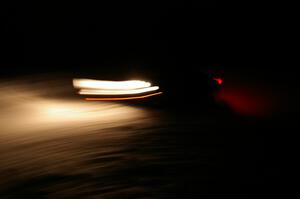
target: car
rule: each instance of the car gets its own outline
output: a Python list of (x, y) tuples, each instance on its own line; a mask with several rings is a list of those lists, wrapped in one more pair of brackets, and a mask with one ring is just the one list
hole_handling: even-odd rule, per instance
[(80, 78), (73, 78), (73, 85), (79, 95), (88, 101), (123, 101), (130, 102), (134, 104), (154, 105), (157, 106), (180, 107), (177, 105), (188, 105), (197, 106), (201, 104), (205, 106), (214, 103), (214, 94), (220, 89), (223, 82), (222, 78), (214, 76), (215, 75), (209, 73), (199, 72), (200, 73), (179, 77), (175, 75), (171, 75), (167, 76), (161, 75), (158, 77), (146, 77), (145, 80), (134, 79), (112, 80), (113, 79), (107, 80)]

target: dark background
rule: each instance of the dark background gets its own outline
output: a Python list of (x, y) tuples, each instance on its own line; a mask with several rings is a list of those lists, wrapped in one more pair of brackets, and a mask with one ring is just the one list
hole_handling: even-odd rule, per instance
[[(73, 71), (94, 69), (109, 70), (115, 67), (119, 70), (139, 70), (139, 68), (153, 70), (157, 69), (177, 73), (187, 73), (191, 70), (201, 67), (223, 69), (236, 69), (253, 68), (260, 70), (255, 73), (289, 73), (291, 54), (287, 55), (288, 44), (294, 44), (290, 41), (293, 33), (293, 12), (288, 12), (282, 4), (245, 3), (221, 2), (214, 0), (205, 0), (203, 1), (137, 1), (123, 2), (111, 1), (104, 3), (96, 1), (83, 2), (65, 1), (45, 1), (37, 3), (30, 1), (24, 2), (10, 1), (6, 3), (1, 3), (1, 56), (0, 63), (4, 71), (10, 72), (63, 71), (61, 70)], [(279, 8), (278, 12), (272, 10)]]
[(222, 8), (218, 8), (216, 2), (207, 0), (198, 2), (182, 2), (178, 1), (168, 2), (153, 1), (145, 2), (117, 2), (111, 1), (107, 3), (93, 2), (56, 2), (52, 1), (39, 3), (19, 3), (15, 2), (8, 5), (1, 6), (1, 63), (7, 71), (17, 70), (21, 72), (27, 71), (70, 70), (86, 69), (100, 67), (104, 68), (115, 67), (130, 69), (134, 67), (159, 68), (167, 70), (173, 69), (178, 63), (205, 65), (218, 64), (222, 60), (220, 51), (224, 51), (224, 39), (229, 33), (224, 28), (224, 22)]

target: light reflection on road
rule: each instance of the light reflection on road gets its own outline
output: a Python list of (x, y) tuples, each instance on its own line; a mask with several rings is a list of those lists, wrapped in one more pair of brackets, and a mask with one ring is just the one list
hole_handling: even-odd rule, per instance
[[(38, 172), (42, 170), (47, 170), (51, 172), (51, 167), (59, 168), (63, 165), (68, 164), (75, 164), (78, 155), (86, 152), (76, 145), (87, 140), (95, 139), (104, 151), (111, 149), (116, 150), (117, 146), (116, 142), (126, 142), (126, 139), (135, 134), (135, 129), (147, 128), (147, 126), (155, 124), (155, 117), (151, 116), (150, 112), (141, 108), (127, 106), (123, 104), (108, 102), (88, 102), (74, 96), (65, 98), (63, 97), (52, 97), (54, 96), (69, 92), (66, 87), (60, 83), (44, 80), (34, 84), (28, 83), (28, 81), (23, 81), (1, 82), (0, 87), (3, 94), (0, 100), (0, 122), (1, 130), (0, 134), (1, 164), (0, 170), (13, 167), (22, 167), (24, 171), (22, 175), (29, 175), (33, 172)], [(73, 149), (74, 145), (79, 149)], [(74, 161), (66, 161), (71, 158)], [(80, 162), (85, 158), (79, 158)], [(39, 168), (34, 169), (35, 165)], [(69, 144), (73, 142), (77, 144)]]
[[(142, 123), (150, 117), (148, 112), (140, 108), (132, 107), (121, 104), (109, 102), (90, 102), (84, 101), (78, 98), (72, 98), (64, 99), (50, 97), (52, 92), (58, 92), (54, 89), (51, 89), (51, 84), (46, 82), (40, 83), (40, 87), (32, 86), (32, 87), (24, 82), (19, 82), (15, 86), (14, 81), (8, 85), (0, 86), (1, 90), (4, 94), (0, 100), (1, 105), (0, 120), (0, 124), (2, 127), (1, 135), (10, 135), (18, 133), (25, 133), (29, 134), (38, 131), (44, 131), (61, 128), (65, 130), (68, 129), (72, 129), (72, 133), (78, 131), (83, 127), (87, 127), (91, 125), (96, 125), (92, 128), (99, 128), (118, 127), (124, 125), (128, 125), (132, 123)], [(59, 136), (61, 132), (58, 131), (44, 134), (51, 137), (55, 135)], [(45, 94), (45, 88), (47, 91)]]
[[(214, 168), (220, 164), (221, 158), (216, 158), (220, 152), (213, 146), (218, 144), (216, 132), (207, 126), (217, 127), (217, 125), (211, 125), (215, 120), (200, 118), (189, 118), (174, 114), (172, 119), (166, 119), (164, 113), (145, 108), (132, 106), (111, 102), (95, 102), (83, 100), (75, 94), (71, 84), (71, 80), (47, 79), (42, 78), (38, 80), (28, 78), (23, 80), (0, 82), (0, 87), (2, 94), (0, 101), (0, 152), (0, 198), (23, 198), (35, 196), (39, 198), (90, 198), (137, 198), (157, 198), (169, 191), (170, 198), (174, 198), (171, 193), (183, 186), (182, 179), (195, 178), (205, 181), (206, 178), (215, 179), (217, 174), (204, 165), (210, 165)], [(193, 184), (189, 185), (198, 187), (190, 190), (200, 190), (204, 194), (212, 192), (208, 189)], [(201, 148), (210, 145), (205, 150)]]

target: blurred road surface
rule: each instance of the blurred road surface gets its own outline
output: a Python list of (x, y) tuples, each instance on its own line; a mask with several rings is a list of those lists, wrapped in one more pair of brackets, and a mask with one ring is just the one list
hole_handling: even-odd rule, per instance
[[(56, 198), (83, 198), (87, 199), (102, 198), (193, 198), (197, 197), (216, 198), (227, 195), (240, 197), (240, 195), (248, 196), (256, 192), (250, 192), (247, 187), (251, 184), (257, 185), (254, 190), (259, 191), (266, 178), (255, 170), (257, 161), (263, 159), (264, 154), (263, 135), (252, 134), (259, 128), (250, 122), (234, 116), (230, 116), (214, 112), (210, 114), (200, 112), (191, 114), (176, 112), (169, 113), (163, 110), (108, 102), (85, 102), (75, 95), (69, 77), (49, 78), (30, 77), (16, 80), (3, 80), (0, 84), (1, 94), (0, 105), (1, 109), (0, 114), (0, 199), (17, 198)], [(242, 153), (242, 160), (238, 159)]]

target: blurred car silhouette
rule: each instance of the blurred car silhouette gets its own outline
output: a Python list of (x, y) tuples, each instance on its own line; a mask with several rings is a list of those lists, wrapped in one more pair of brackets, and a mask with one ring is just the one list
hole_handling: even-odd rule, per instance
[(92, 101), (124, 101), (136, 104), (139, 104), (171, 106), (186, 105), (200, 105), (207, 106), (210, 104), (214, 103), (214, 95), (221, 87), (222, 79), (214, 76), (213, 74), (201, 72), (197, 72), (186, 75), (160, 73), (159, 76), (144, 75), (142, 80), (133, 79), (120, 81), (120, 78), (116, 79), (119, 81), (92, 79), (83, 79), (79, 78), (73, 80), (74, 87), (78, 90), (78, 94), (84, 97), (85, 100)]

